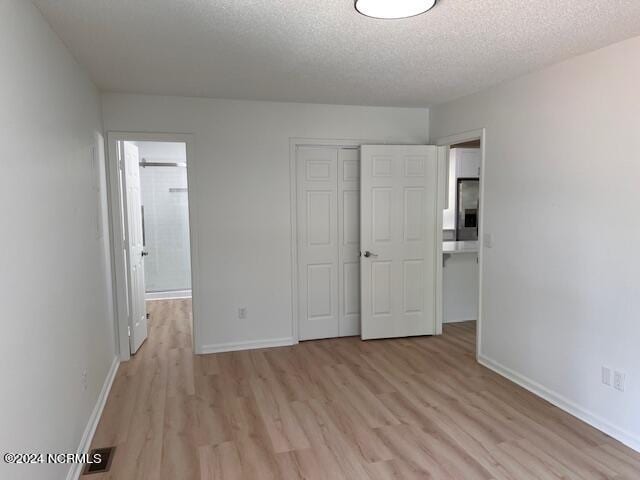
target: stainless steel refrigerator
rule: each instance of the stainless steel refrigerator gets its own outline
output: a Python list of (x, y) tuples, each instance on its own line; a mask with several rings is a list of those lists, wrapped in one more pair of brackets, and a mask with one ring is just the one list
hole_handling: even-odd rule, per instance
[(475, 178), (459, 178), (457, 184), (457, 204), (456, 227), (456, 239), (459, 241), (478, 241), (479, 191), (479, 179)]

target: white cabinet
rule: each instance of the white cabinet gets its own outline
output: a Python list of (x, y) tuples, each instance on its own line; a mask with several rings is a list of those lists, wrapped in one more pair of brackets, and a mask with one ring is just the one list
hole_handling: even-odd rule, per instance
[(446, 260), (443, 271), (443, 323), (452, 323), (464, 321), (478, 320), (479, 274), (476, 252), (450, 254)]
[(481, 152), (479, 148), (458, 148), (453, 150), (455, 155), (456, 169), (456, 178), (477, 178), (480, 176), (481, 160)]
[(455, 240), (457, 200), (457, 184), (459, 178), (479, 178), (481, 166), (481, 150), (478, 148), (455, 148), (450, 150), (448, 177), (448, 187), (446, 207), (443, 212), (443, 229), (454, 236), (448, 240)]

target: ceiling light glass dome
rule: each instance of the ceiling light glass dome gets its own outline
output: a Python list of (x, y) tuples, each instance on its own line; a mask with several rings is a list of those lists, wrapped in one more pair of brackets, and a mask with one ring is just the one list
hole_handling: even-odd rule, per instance
[(383, 19), (395, 19), (411, 17), (424, 13), (434, 7), (436, 0), (356, 0), (355, 7), (358, 12), (366, 16)]

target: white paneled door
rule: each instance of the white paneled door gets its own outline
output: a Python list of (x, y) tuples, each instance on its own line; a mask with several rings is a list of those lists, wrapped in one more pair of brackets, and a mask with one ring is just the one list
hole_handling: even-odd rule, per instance
[(338, 230), (339, 256), (338, 260), (339, 276), (339, 336), (354, 336), (360, 334), (360, 152), (358, 148), (339, 148), (338, 153)]
[(297, 178), (298, 270), (299, 340), (305, 340), (353, 335), (358, 335), (360, 331), (359, 205), (360, 201), (359, 152), (358, 148), (322, 147), (297, 147), (296, 166)]
[(445, 149), (433, 146), (366, 145), (361, 147), (361, 194), (360, 201), (361, 267), (362, 322), (361, 337), (367, 339), (436, 334), (441, 307), (440, 294), (443, 193), (437, 188), (444, 180)]
[(132, 142), (120, 142), (120, 151), (121, 165), (123, 172), (123, 198), (125, 226), (125, 252), (127, 260), (128, 274), (128, 295), (130, 339), (130, 347), (132, 355), (136, 352), (147, 337), (147, 325), (145, 295), (144, 258), (146, 254), (144, 250), (142, 229), (141, 206), (140, 172), (138, 147)]

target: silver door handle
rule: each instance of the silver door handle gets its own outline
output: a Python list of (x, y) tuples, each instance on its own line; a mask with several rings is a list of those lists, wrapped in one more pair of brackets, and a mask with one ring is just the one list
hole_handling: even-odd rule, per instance
[(364, 257), (368, 258), (371, 257), (376, 257), (379, 255), (372, 253), (374, 252), (366, 251), (364, 253)]

